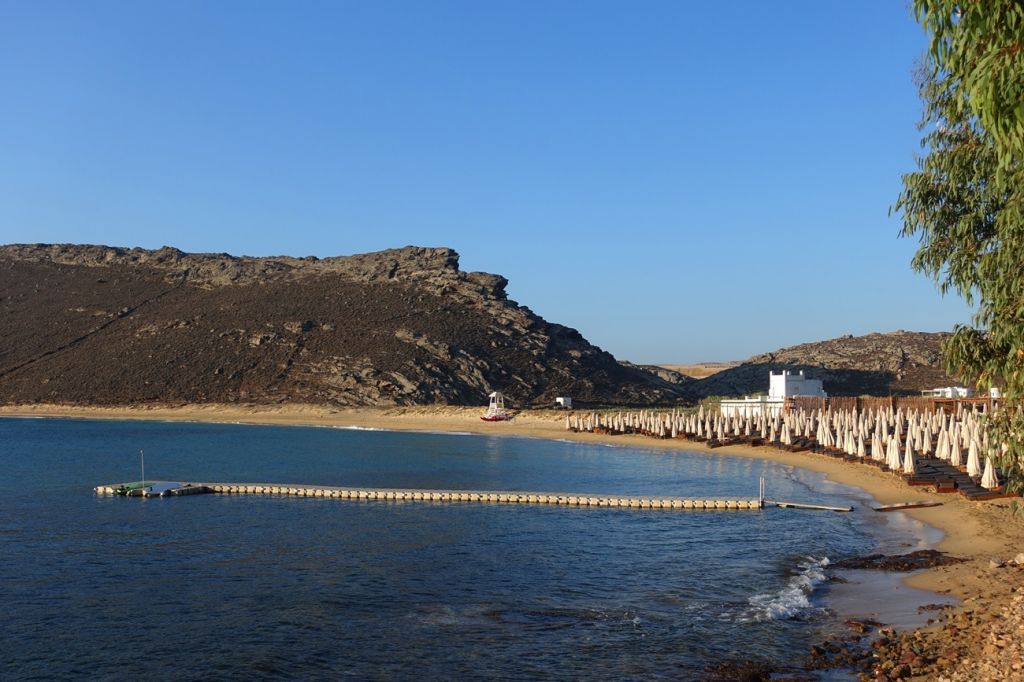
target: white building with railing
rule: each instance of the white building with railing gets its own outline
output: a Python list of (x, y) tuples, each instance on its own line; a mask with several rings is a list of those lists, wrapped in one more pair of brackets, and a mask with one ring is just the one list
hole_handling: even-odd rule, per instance
[(801, 369), (797, 374), (784, 369), (781, 373), (770, 372), (768, 396), (747, 396), (742, 399), (723, 399), (719, 405), (723, 416), (756, 416), (762, 414), (777, 415), (783, 408), (788, 397), (827, 397), (821, 380), (808, 378)]

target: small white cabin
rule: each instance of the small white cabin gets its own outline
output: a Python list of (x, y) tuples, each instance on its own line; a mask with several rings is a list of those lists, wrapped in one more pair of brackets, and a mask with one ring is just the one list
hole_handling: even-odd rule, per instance
[(556, 397), (555, 402), (557, 407), (563, 409), (572, 409), (572, 397)]

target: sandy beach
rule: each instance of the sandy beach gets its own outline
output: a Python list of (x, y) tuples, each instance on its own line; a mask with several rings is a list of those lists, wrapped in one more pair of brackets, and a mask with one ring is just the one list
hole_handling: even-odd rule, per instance
[[(890, 669), (882, 679), (935, 679), (936, 671), (951, 679), (972, 679), (981, 661), (1009, 679), (1024, 679), (1019, 639), (1014, 647), (991, 645), (1001, 660), (987, 661), (981, 649), (973, 659), (956, 661), (950, 648), (950, 623), (958, 621), (956, 642), (1006, 641), (989, 632), (1005, 623), (999, 612), (1022, 590), (1024, 567), (1011, 561), (1024, 550), (1024, 520), (1013, 515), (1011, 499), (972, 503), (958, 495), (939, 495), (906, 485), (903, 481), (876, 468), (847, 463), (809, 453), (789, 453), (766, 447), (730, 446), (714, 449), (715, 454), (765, 459), (825, 474), (829, 480), (863, 489), (881, 503), (940, 501), (942, 506), (907, 510), (903, 513), (941, 531), (943, 536), (936, 548), (967, 560), (963, 563), (927, 570), (910, 576), (905, 582), (910, 586), (956, 597), (962, 603), (945, 614), (944, 623), (902, 636), (902, 643), (911, 640), (925, 650), (934, 665), (924, 675), (916, 665), (912, 674)], [(481, 409), (442, 406), (350, 409), (293, 404), (276, 406), (230, 405), (144, 406), (107, 408), (54, 405), (0, 406), (0, 416), (167, 420), (284, 425), (345, 426), (399, 430), (473, 433), (487, 435), (567, 439), (583, 442), (696, 451), (706, 451), (704, 444), (680, 440), (661, 440), (629, 435), (609, 436), (565, 431), (565, 412), (531, 411), (519, 413), (512, 422), (487, 423), (478, 419)], [(901, 641), (882, 645), (894, 647), (900, 652)], [(993, 558), (1006, 565), (993, 567)]]

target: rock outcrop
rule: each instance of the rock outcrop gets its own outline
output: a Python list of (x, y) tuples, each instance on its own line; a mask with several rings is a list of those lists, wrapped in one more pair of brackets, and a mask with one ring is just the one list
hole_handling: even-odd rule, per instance
[(739, 365), (722, 371), (688, 385), (689, 389), (703, 396), (738, 396), (767, 391), (769, 371), (804, 370), (810, 377), (823, 380), (825, 390), (831, 395), (870, 395), (913, 394), (925, 389), (958, 384), (957, 379), (948, 376), (942, 367), (941, 344), (950, 334), (898, 331), (891, 333), (875, 333), (857, 337), (851, 335), (819, 342), (803, 344), (751, 357)]
[(411, 247), (337, 258), (253, 258), (214, 254), (188, 254), (169, 247), (153, 250), (70, 245), (8, 245), (0, 249), (0, 403), (52, 402), (107, 405), (155, 402), (303, 402), (340, 405), (481, 404), (491, 390), (502, 390), (515, 406), (550, 403), (561, 394), (583, 403), (630, 405), (670, 404), (685, 400), (689, 394), (680, 387), (636, 368), (624, 366), (570, 328), (548, 322), (506, 297), (506, 279), (497, 275), (460, 271), (458, 254), (451, 249)]

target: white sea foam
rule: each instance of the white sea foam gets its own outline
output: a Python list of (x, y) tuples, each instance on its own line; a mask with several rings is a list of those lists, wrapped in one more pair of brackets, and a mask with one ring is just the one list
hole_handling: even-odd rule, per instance
[(829, 563), (829, 558), (807, 557), (805, 561), (799, 563), (786, 585), (777, 592), (755, 595), (749, 599), (750, 609), (738, 620), (742, 622), (776, 620), (794, 617), (811, 609), (810, 598), (815, 588), (826, 579), (825, 569)]

